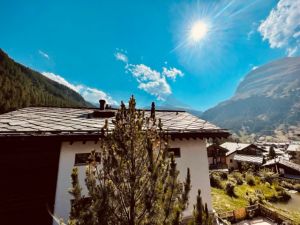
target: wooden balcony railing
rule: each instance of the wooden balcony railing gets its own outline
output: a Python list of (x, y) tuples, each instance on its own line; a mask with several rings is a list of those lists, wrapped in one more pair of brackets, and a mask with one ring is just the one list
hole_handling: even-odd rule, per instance
[(249, 219), (260, 216), (266, 218), (267, 218), (275, 223), (280, 224), (284, 223), (287, 224), (297, 224), (289, 218), (281, 214), (276, 211), (269, 208), (261, 204), (256, 204), (251, 206), (235, 210), (221, 213), (217, 214), (219, 215), (217, 216), (223, 220), (231, 221), (229, 222), (234, 223), (245, 219)]

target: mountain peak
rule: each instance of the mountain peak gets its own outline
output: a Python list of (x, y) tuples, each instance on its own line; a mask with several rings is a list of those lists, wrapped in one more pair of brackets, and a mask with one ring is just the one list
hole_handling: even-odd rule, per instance
[(300, 124), (300, 57), (288, 57), (268, 63), (253, 70), (248, 73), (243, 81), (239, 85), (233, 97), (229, 100), (221, 103), (215, 107), (204, 112), (203, 118), (208, 120), (222, 127), (238, 132), (242, 130), (248, 133), (255, 133), (262, 134), (267, 131), (275, 131), (279, 129), (283, 132), (290, 132), (290, 128), (298, 129)]

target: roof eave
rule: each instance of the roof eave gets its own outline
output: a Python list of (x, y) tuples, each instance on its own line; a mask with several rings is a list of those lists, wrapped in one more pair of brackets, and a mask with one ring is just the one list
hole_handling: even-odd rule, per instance
[[(44, 132), (41, 131), (37, 132), (10, 132), (0, 133), (0, 140), (9, 140), (13, 139), (16, 140), (20, 139), (43, 138), (51, 138), (63, 140), (91, 140), (100, 139), (101, 135), (100, 131), (75, 131), (77, 132), (71, 131), (67, 131), (59, 132), (61, 131)], [(180, 138), (178, 139), (187, 138), (228, 138), (231, 134), (225, 130), (205, 130), (192, 132), (180, 131), (170, 131), (166, 130), (165, 134), (170, 136), (173, 139)]]

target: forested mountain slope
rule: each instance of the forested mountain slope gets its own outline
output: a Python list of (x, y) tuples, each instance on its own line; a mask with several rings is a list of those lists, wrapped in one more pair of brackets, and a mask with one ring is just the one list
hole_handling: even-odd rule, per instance
[(48, 106), (71, 107), (83, 107), (91, 105), (85, 101), (81, 95), (67, 87), (47, 78), (39, 73), (12, 60), (4, 51), (0, 49), (0, 113), (2, 113), (29, 106)]

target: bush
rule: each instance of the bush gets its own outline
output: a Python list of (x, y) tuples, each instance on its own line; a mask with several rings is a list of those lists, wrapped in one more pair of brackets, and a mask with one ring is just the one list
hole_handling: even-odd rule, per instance
[(242, 178), (236, 178), (236, 181), (237, 185), (242, 185), (243, 183), (243, 182)]
[(251, 172), (255, 171), (255, 166), (251, 164), (244, 162), (241, 163), (240, 171), (242, 172), (251, 171)]
[(243, 178), (241, 174), (242, 173), (236, 172), (235, 172), (232, 174), (236, 181), (237, 186), (238, 185), (242, 185), (243, 183)]
[(300, 192), (300, 184), (295, 184), (294, 186), (294, 190), (295, 190), (299, 192)]
[(255, 179), (252, 173), (247, 173), (246, 176), (246, 181), (248, 185), (253, 186), (255, 185)]
[(275, 190), (278, 192), (283, 191), (285, 189), (283, 187), (278, 185), (274, 185)]
[(257, 199), (253, 198), (254, 197), (249, 197), (248, 200), (249, 205), (251, 206), (257, 204)]
[(294, 190), (294, 185), (286, 181), (282, 181), (281, 184), (282, 187), (292, 190)]
[(222, 180), (227, 180), (228, 178), (228, 176), (226, 172), (220, 172), (219, 175)]
[(219, 176), (215, 174), (211, 174), (210, 177), (210, 182), (211, 186), (216, 188), (223, 189), (222, 183), (220, 178)]
[(261, 191), (263, 190), (257, 189), (255, 190), (255, 194), (257, 198), (259, 203), (263, 203), (263, 202), (265, 199), (264, 193)]
[(271, 184), (268, 182), (265, 183), (266, 187), (271, 188)]
[(226, 193), (230, 196), (233, 197), (237, 196), (236, 195), (234, 189), (235, 187), (233, 183), (231, 182), (227, 182), (225, 188)]
[(276, 202), (278, 200), (278, 196), (276, 195), (267, 195), (269, 196), (265, 196), (266, 200), (268, 200), (270, 202)]
[(290, 200), (291, 196), (287, 191), (283, 190), (281, 191), (279, 191), (278, 194), (278, 201), (286, 202), (286, 201)]
[(266, 169), (261, 169), (259, 172), (259, 176), (260, 176), (262, 181), (264, 182), (268, 182), (268, 183), (272, 184), (274, 179), (278, 178), (278, 175), (273, 172), (271, 171), (273, 170), (268, 169), (264, 168)]

